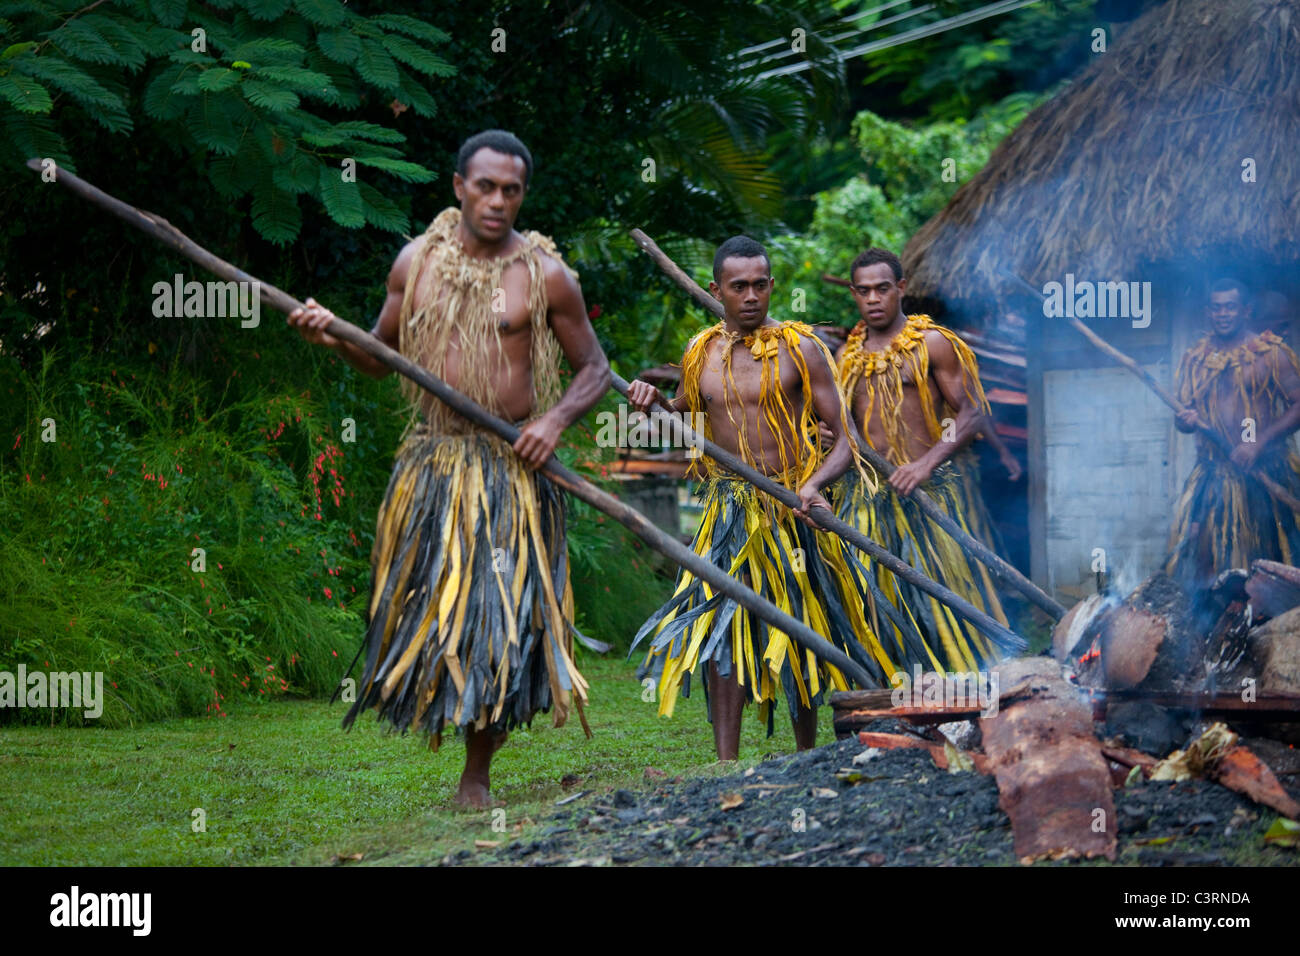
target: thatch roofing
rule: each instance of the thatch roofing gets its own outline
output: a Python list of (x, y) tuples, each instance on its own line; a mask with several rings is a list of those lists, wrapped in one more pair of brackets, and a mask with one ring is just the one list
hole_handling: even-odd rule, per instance
[[(911, 294), (966, 305), (993, 302), (997, 293), (1012, 291), (1002, 271), (1010, 269), (1037, 286), (1067, 274), (1112, 280), (1149, 278), (1132, 272), (1154, 263), (1209, 259), (1225, 250), (1283, 265), (1300, 260), (1296, 234), (1300, 205), (1300, 0), (1168, 0), (1129, 25), (1065, 91), (1037, 109), (1001, 144), (984, 167), (908, 244), (903, 254)], [(1256, 182), (1243, 182), (1243, 159), (1254, 159)]]

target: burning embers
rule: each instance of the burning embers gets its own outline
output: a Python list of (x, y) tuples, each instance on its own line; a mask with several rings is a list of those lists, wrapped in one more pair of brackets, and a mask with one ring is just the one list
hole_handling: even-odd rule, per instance
[(1053, 652), (1071, 678), (1091, 693), (1111, 732), (1147, 752), (1162, 756), (1189, 739), (1195, 723), (1202, 717), (1223, 717), (1235, 724), (1248, 724), (1253, 734), (1300, 743), (1300, 568), (1257, 560), (1249, 571), (1238, 569), (1222, 573), (1207, 590), (1190, 597), (1164, 573), (1150, 578), (1123, 600), (1100, 593), (1076, 605), (1058, 624), (1053, 635)]
[[(1155, 781), (1210, 779), (1288, 817), (1300, 816), (1300, 807), (1256, 749), (1284, 775), (1296, 774), (1295, 750), (1261, 737), (1300, 742), (1300, 568), (1257, 561), (1250, 569), (1224, 573), (1206, 591), (1189, 597), (1170, 577), (1158, 573), (1126, 597), (1102, 593), (1077, 604), (1058, 624), (1053, 634), (1053, 655), (1005, 662), (986, 678), (993, 701), (945, 701), (943, 675), (912, 675), (913, 692), (893, 701), (888, 690), (832, 694), (837, 734), (858, 731), (862, 743), (881, 748), (918, 747), (929, 751), (939, 766), (954, 772), (969, 768), (996, 776), (1002, 807), (1011, 819), (1017, 855), (1025, 861), (1071, 857), (1116, 857), (1113, 787), (1123, 787), (1139, 776)], [(979, 730), (960, 742), (946, 738), (931, 725), (975, 719)], [(915, 734), (879, 732), (884, 718), (900, 718), (919, 728)], [(915, 687), (934, 686), (930, 699), (915, 699)], [(1243, 742), (1244, 733), (1253, 734), (1254, 750)]]
[(1122, 602), (1109, 595), (1094, 595), (1071, 610), (1057, 626), (1053, 636), (1054, 653), (1084, 686), (1126, 691), (1140, 687), (1171, 689), (1188, 687), (1188, 679), (1197, 684), (1205, 674), (1196, 664), (1204, 658), (1204, 639), (1197, 634), (1187, 597), (1175, 582), (1163, 573), (1150, 578)]

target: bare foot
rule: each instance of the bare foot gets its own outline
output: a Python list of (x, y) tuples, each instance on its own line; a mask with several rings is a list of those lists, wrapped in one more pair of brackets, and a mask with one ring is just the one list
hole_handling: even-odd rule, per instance
[(479, 780), (468, 777), (467, 773), (462, 775), (456, 796), (456, 803), (462, 806), (475, 809), (484, 809), (492, 807), (493, 803), (486, 780)]
[(508, 735), (504, 733), (497, 734), (469, 729), (466, 734), (466, 761), (455, 800), (459, 805), (480, 809), (495, 806), (490, 794), (490, 765), (492, 757), (506, 741)]

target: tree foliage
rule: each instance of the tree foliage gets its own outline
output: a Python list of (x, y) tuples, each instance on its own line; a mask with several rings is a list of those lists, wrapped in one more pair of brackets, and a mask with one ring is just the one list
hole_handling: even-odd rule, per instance
[(0, 111), (7, 164), (44, 156), (75, 172), (79, 164), (78, 139), (89, 121), (113, 136), (132, 134), (175, 146), (200, 167), (210, 187), (232, 208), (250, 211), (254, 229), (277, 246), (294, 241), (303, 226), (299, 199), (315, 200), (338, 225), (354, 228), (367, 224), (398, 234), (409, 228), (406, 214), (372, 188), (367, 192), (343, 164), (349, 161), (409, 182), (429, 181), (435, 174), (403, 156), (404, 134), (370, 121), (338, 119), (369, 99), (390, 100), (428, 118), (437, 112), (425, 84), (456, 72), (434, 49), (447, 43), (447, 34), (414, 18), (389, 15), (365, 17), (332, 0), (303, 0), (293, 3), (191, 3), (186, 0), (126, 0), (110, 6), (48, 0), (0, 4), (0, 29), (9, 45), (0, 56), (0, 93), (9, 107)]
[[(955, 191), (981, 168), (997, 145), (1041, 99), (1042, 95), (1016, 94), (987, 107), (973, 121), (944, 121), (916, 127), (887, 120), (869, 111), (861, 111), (853, 121), (853, 137), (862, 171), (840, 187), (820, 192), (815, 198), (815, 212), (810, 226), (800, 235), (775, 236), (770, 242), (774, 274), (780, 277), (773, 305), (785, 317), (818, 323), (851, 324), (858, 319), (844, 291), (821, 280), (824, 272), (846, 279), (848, 266), (857, 252), (874, 245), (899, 253), (914, 232), (945, 205)], [(801, 300), (806, 307), (806, 315), (787, 310)]]

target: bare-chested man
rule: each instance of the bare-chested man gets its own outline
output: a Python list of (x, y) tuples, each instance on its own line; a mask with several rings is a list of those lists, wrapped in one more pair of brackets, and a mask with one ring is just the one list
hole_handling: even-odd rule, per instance
[[(868, 249), (855, 258), (850, 270), (851, 290), (861, 318), (838, 356), (840, 380), (856, 424), (871, 446), (897, 467), (887, 483), (872, 496), (849, 484), (840, 503), (841, 517), (936, 581), (942, 583), (1004, 624), (1005, 618), (990, 575), (906, 496), (919, 486), (935, 498), (964, 529), (970, 532), (969, 512), (976, 506), (966, 501), (951, 458), (982, 430), (990, 427), (989, 411), (973, 353), (956, 334), (933, 323), (927, 315), (905, 315), (901, 303), (907, 283), (898, 257), (884, 249)], [(877, 582), (886, 596), (916, 624), (930, 652), (931, 669), (975, 671), (992, 658), (994, 649), (972, 625), (959, 619), (949, 608), (876, 565)]]
[[(372, 334), (499, 416), (524, 425), (514, 447), (465, 421), (408, 380), (402, 383), (412, 414), (379, 515), (374, 548), (365, 669), (356, 701), (344, 719), (344, 727), (371, 706), (398, 728), (425, 730), (435, 750), (446, 724), (466, 734), (466, 762), (456, 799), (471, 806), (489, 806), (489, 763), (511, 729), (554, 707), (557, 727), (575, 705), (581, 718), (587, 685), (573, 664), (563, 495), (535, 470), (549, 460), (563, 430), (588, 411), (609, 386), (609, 366), (588, 319), (576, 275), (565, 266), (549, 238), (513, 228), (531, 176), (532, 160), (527, 148), (512, 134), (492, 129), (469, 138), (460, 149), (453, 186), (460, 205), (441, 212), (424, 234), (401, 249), (387, 280), (387, 297)], [(390, 368), (322, 330), (333, 315), (311, 299), (288, 319), (307, 341), (332, 348), (362, 373), (381, 379)], [(561, 395), (559, 360), (562, 351), (574, 373), (569, 388)]]
[[(811, 627), (883, 679), (891, 664), (877, 659), (857, 583), (866, 571), (836, 537), (813, 530), (810, 509), (830, 507), (820, 490), (853, 464), (845, 410), (835, 383), (832, 356), (805, 324), (776, 322), (767, 315), (773, 284), (768, 256), (759, 242), (735, 236), (717, 249), (710, 292), (724, 304), (724, 320), (695, 337), (683, 355), (681, 393), (672, 403), (676, 411), (705, 416), (705, 436), (800, 495), (801, 508), (791, 511), (706, 459), (701, 459), (705, 510), (692, 549)], [(671, 715), (680, 688), (689, 694), (689, 679), (701, 663), (719, 760), (736, 760), (745, 697), (758, 704), (771, 729), (776, 685), (781, 684), (789, 706), (799, 750), (815, 746), (817, 705), (825, 686), (847, 687), (841, 672), (820, 663), (791, 640), (684, 570), (672, 598), (644, 624), (632, 646), (650, 636), (649, 652), (638, 676), (656, 674), (662, 714)], [(638, 410), (649, 411), (661, 395), (655, 387), (639, 379), (630, 385), (629, 400)], [(818, 418), (831, 428), (834, 443), (825, 454), (818, 440)]]
[(1249, 332), (1251, 305), (1248, 288), (1236, 279), (1226, 278), (1212, 283), (1206, 308), (1210, 331), (1184, 354), (1178, 373), (1179, 400), (1186, 408), (1174, 421), (1180, 432), (1192, 432), (1202, 423), (1226, 438), (1232, 450), (1229, 460), (1214, 442), (1198, 436), (1196, 462), (1177, 504), (1166, 570), (1192, 592), (1209, 585), (1218, 571), (1249, 566), (1250, 561), (1262, 558), (1293, 564), (1300, 558), (1300, 534), (1295, 513), (1272, 498), (1259, 482), (1246, 476), (1243, 469), (1259, 470), (1300, 497), (1300, 461), (1288, 446), (1288, 438), (1300, 425), (1300, 359), (1273, 331)]

